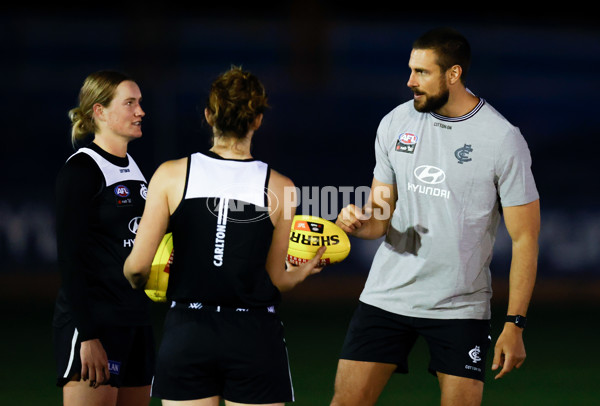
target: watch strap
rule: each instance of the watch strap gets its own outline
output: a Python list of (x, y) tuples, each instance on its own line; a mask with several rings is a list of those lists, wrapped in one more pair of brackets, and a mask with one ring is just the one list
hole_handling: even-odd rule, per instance
[(525, 328), (525, 327), (527, 323), (527, 319), (525, 316), (519, 315), (507, 315), (505, 321), (514, 323), (516, 325), (521, 328)]

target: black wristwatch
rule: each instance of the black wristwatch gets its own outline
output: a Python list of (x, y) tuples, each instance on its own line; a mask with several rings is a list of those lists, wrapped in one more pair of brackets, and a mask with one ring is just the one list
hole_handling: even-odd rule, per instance
[(525, 316), (517, 315), (507, 315), (505, 321), (514, 323), (517, 326), (521, 328), (525, 328), (527, 322), (527, 318)]

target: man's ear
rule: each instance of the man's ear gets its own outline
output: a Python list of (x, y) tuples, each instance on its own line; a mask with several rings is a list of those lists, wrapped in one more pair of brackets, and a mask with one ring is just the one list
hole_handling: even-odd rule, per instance
[(462, 75), (462, 67), (459, 65), (453, 65), (452, 67), (447, 70), (447, 78), (449, 82), (451, 85), (455, 84), (460, 81), (460, 79)]

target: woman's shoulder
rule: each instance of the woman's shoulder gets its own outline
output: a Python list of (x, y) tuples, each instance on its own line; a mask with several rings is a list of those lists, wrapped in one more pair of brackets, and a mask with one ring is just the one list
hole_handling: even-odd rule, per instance
[(154, 179), (168, 180), (183, 174), (184, 175), (187, 169), (188, 156), (180, 159), (169, 160), (164, 162), (160, 164), (154, 173), (152, 177)]
[(269, 180), (269, 184), (273, 183), (273, 186), (288, 187), (294, 187), (294, 184), (291, 178), (279, 172), (272, 168), (268, 168), (270, 169)]
[(187, 157), (177, 158), (179, 159), (168, 160), (162, 163), (158, 168), (167, 171), (171, 170), (175, 170), (182, 167), (186, 167), (189, 159), (189, 157), (185, 156)]

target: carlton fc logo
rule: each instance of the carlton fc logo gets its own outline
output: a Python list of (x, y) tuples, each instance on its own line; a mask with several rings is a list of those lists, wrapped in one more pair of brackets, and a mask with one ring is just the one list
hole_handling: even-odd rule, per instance
[(462, 163), (468, 162), (472, 160), (473, 159), (469, 157), (469, 154), (474, 151), (473, 150), (472, 146), (469, 144), (464, 144), (464, 146), (460, 148), (457, 149), (454, 154), (459, 164), (464, 164)]
[(481, 351), (479, 346), (475, 346), (474, 348), (470, 350), (468, 354), (471, 359), (472, 359), (473, 363), (476, 363), (482, 360), (480, 356), (480, 353)]
[(141, 183), (140, 186), (140, 193), (141, 197), (145, 200), (147, 199), (147, 195), (148, 189), (146, 185), (147, 184)]
[(413, 154), (415, 149), (417, 145), (418, 137), (412, 133), (405, 132), (400, 134), (396, 143), (395, 150), (401, 152)]

